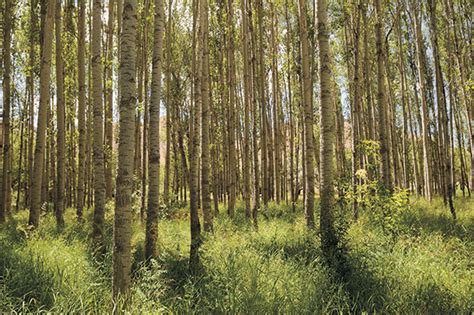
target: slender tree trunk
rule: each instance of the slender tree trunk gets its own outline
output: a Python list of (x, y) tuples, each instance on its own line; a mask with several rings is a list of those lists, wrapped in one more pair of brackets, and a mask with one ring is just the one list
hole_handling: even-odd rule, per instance
[[(314, 221), (314, 156), (313, 133), (313, 118), (312, 95), (312, 90), (309, 65), (310, 61), (310, 57), (308, 45), (308, 35), (306, 18), (307, 12), (306, 5), (304, 0), (299, 0), (299, 16), (300, 32), (301, 52), (302, 64), (303, 86), (303, 92), (302, 96), (303, 102), (304, 128), (304, 139), (305, 145), (304, 149), (305, 157), (305, 216), (308, 229), (313, 229), (315, 224)], [(328, 57), (328, 48), (327, 29), (317, 36), (319, 41), (327, 41), (323, 44), (326, 50), (324, 53), (320, 51), (321, 56)], [(317, 12), (323, 15), (318, 19), (318, 23), (322, 23), (322, 27), (326, 27), (326, 20), (320, 21), (321, 17), (324, 18), (327, 13)], [(324, 1), (318, 0), (318, 8), (327, 9), (325, 5)], [(332, 124), (329, 117), (332, 114), (325, 111), (325, 113), (329, 119), (327, 123)], [(325, 71), (330, 71), (329, 64), (325, 64)], [(329, 147), (333, 143), (327, 143)]]
[(13, 5), (12, 0), (5, 0), (5, 7), (3, 37), (3, 63), (4, 67), (3, 76), (3, 139), (3, 156), (2, 177), (0, 195), (0, 223), (5, 222), (6, 215), (10, 214), (11, 210), (11, 154), (10, 133), (11, 79), (11, 55), (12, 21), (12, 11)]
[(432, 198), (432, 185), (431, 180), (432, 176), (431, 165), (431, 148), (428, 129), (429, 119), (427, 99), (427, 93), (425, 83), (425, 61), (421, 27), (421, 23), (419, 15), (420, 9), (418, 4), (414, 3), (412, 9), (414, 16), (417, 55), (419, 84), (422, 98), (422, 105), (421, 109), (422, 113), (422, 132), (423, 154), (424, 185), (425, 196), (430, 202)]
[(452, 197), (453, 189), (451, 185), (450, 172), (450, 163), (451, 161), (449, 151), (449, 143), (450, 141), (448, 129), (448, 120), (447, 107), (444, 89), (444, 84), (441, 67), (438, 43), (438, 36), (436, 18), (436, 1), (430, 0), (429, 5), (431, 28), (431, 37), (435, 69), (436, 89), (436, 94), (438, 110), (439, 126), (439, 136), (441, 140), (439, 144), (440, 148), (440, 161), (441, 165), (442, 179), (444, 198), (448, 203), (452, 217), (456, 220), (456, 214)]
[(86, 104), (85, 58), (86, 51), (85, 50), (85, 1), (79, 1), (78, 26), (78, 85), (79, 89), (78, 102), (78, 115), (79, 145), (78, 171), (77, 192), (77, 217), (80, 222), (82, 220), (85, 197), (84, 193), (85, 189), (86, 145), (86, 124), (85, 120)]
[(46, 14), (44, 22), (44, 37), (42, 42), (40, 82), (40, 99), (36, 137), (35, 154), (33, 172), (33, 178), (31, 190), (32, 195), (29, 220), (29, 224), (38, 227), (39, 223), (41, 207), (41, 190), (43, 177), (44, 155), (46, 140), (46, 132), (47, 116), (50, 98), (50, 93), (49, 88), (51, 69), (52, 48), (54, 17), (56, 0), (49, 0)]
[(209, 147), (209, 118), (210, 114), (209, 107), (209, 50), (208, 39), (209, 35), (208, 26), (208, 0), (202, 0), (200, 10), (200, 14), (202, 29), (202, 74), (201, 87), (202, 91), (201, 108), (201, 140), (202, 144), (201, 153), (201, 159), (202, 163), (201, 168), (201, 181), (202, 207), (204, 226), (204, 230), (208, 232), (213, 232), (213, 227), (210, 194), (209, 180), (210, 176)]
[(317, 36), (319, 47), (319, 58), (320, 96), (321, 134), (320, 138), (321, 166), (320, 203), (320, 218), (321, 238), (322, 248), (328, 254), (332, 253), (337, 247), (337, 239), (334, 228), (334, 215), (333, 213), (335, 204), (333, 183), (334, 175), (334, 163), (333, 165), (334, 151), (333, 145), (335, 132), (334, 125), (335, 119), (331, 91), (331, 73), (329, 49), (329, 36), (327, 16), (327, 5), (326, 0), (317, 0), (317, 27), (318, 31)]
[(150, 143), (149, 152), (148, 177), (148, 202), (146, 224), (145, 253), (145, 257), (148, 259), (157, 257), (157, 251), (156, 244), (158, 236), (159, 191), (160, 161), (160, 143), (159, 139), (160, 111), (161, 75), (162, 67), (162, 53), (164, 25), (164, 9), (163, 0), (155, 0), (155, 9), (153, 41), (152, 81), (151, 86), (151, 95), (149, 111), (150, 123), (149, 135)]
[(383, 42), (384, 38), (383, 31), (383, 10), (380, 0), (375, 0), (375, 5), (377, 17), (377, 21), (375, 26), (376, 36), (377, 71), (377, 81), (378, 93), (377, 97), (378, 107), (379, 131), (380, 151), (382, 163), (382, 181), (385, 189), (391, 192), (392, 186), (391, 171), (389, 149), (389, 142), (387, 130), (388, 125), (387, 112), (386, 89), (385, 85), (384, 68), (384, 53)]
[(198, 179), (199, 157), (199, 148), (200, 114), (201, 92), (201, 80), (202, 56), (202, 50), (200, 46), (200, 41), (202, 29), (200, 23), (198, 23), (199, 9), (200, 1), (193, 0), (193, 31), (196, 35), (196, 39), (193, 46), (193, 55), (195, 59), (194, 75), (194, 106), (192, 116), (193, 122), (193, 126), (191, 130), (190, 141), (190, 169), (189, 176), (190, 198), (190, 221), (191, 233), (190, 256), (189, 264), (190, 270), (195, 271), (199, 270), (199, 250), (201, 243), (201, 229), (198, 212)]
[(97, 246), (102, 247), (103, 239), (103, 231), (105, 204), (105, 188), (104, 165), (104, 156), (103, 133), (104, 126), (103, 121), (103, 96), (102, 73), (102, 57), (101, 44), (102, 38), (101, 33), (102, 23), (101, 19), (102, 9), (102, 1), (98, 0), (94, 0), (93, 5), (92, 50), (92, 80), (93, 114), (93, 159), (94, 181), (94, 207), (93, 230), (93, 237)]
[(105, 154), (105, 181), (106, 193), (105, 191), (106, 200), (112, 199), (113, 193), (112, 156), (113, 146), (113, 79), (112, 75), (113, 71), (113, 39), (115, 20), (115, 15), (114, 11), (115, 5), (115, 0), (109, 0), (108, 15), (107, 38), (107, 45), (106, 49), (107, 53), (105, 67), (105, 126), (104, 124), (105, 142), (104, 150)]
[(65, 141), (66, 130), (65, 129), (65, 110), (64, 87), (64, 71), (62, 55), (62, 49), (61, 36), (62, 32), (61, 9), (61, 0), (57, 0), (56, 7), (55, 23), (56, 47), (56, 70), (57, 92), (56, 100), (57, 110), (57, 168), (56, 193), (55, 212), (57, 225), (60, 227), (64, 225), (64, 220), (63, 216), (65, 203)]
[(257, 9), (258, 31), (258, 37), (259, 41), (258, 46), (258, 81), (257, 79), (260, 103), (260, 113), (261, 149), (261, 158), (262, 180), (262, 196), (265, 209), (268, 203), (270, 191), (269, 193), (268, 158), (267, 124), (266, 111), (266, 99), (265, 92), (266, 88), (264, 54), (264, 31), (263, 18), (264, 20), (263, 11), (263, 0), (257, 0)]
[(134, 127), (135, 123), (134, 116), (136, 105), (136, 78), (135, 74), (136, 60), (136, 32), (137, 18), (136, 14), (137, 0), (125, 0), (123, 8), (123, 21), (120, 42), (120, 79), (119, 84), (121, 93), (120, 97), (120, 107), (118, 161), (118, 166), (116, 183), (114, 233), (113, 262), (112, 286), (114, 301), (120, 296), (128, 297), (131, 279), (130, 275), (131, 267), (131, 238), (132, 230), (131, 228), (132, 216), (131, 210), (132, 204), (134, 149)]
[(228, 213), (231, 218), (234, 214), (234, 211), (236, 199), (236, 191), (237, 181), (236, 183), (237, 169), (236, 164), (237, 164), (235, 144), (236, 123), (235, 114), (235, 97), (236, 81), (235, 77), (234, 36), (234, 25), (233, 10), (234, 0), (227, 0), (227, 25), (228, 33), (227, 38), (228, 42), (227, 51), (227, 66), (229, 97), (228, 105), (229, 115), (229, 120), (228, 133), (229, 141), (228, 145), (229, 151), (229, 194)]
[(242, 29), (241, 33), (242, 35), (243, 65), (244, 87), (244, 134), (243, 165), (243, 173), (244, 191), (243, 195), (245, 204), (245, 214), (248, 219), (251, 215), (251, 199), (250, 176), (250, 164), (251, 160), (250, 155), (250, 105), (251, 101), (250, 96), (252, 92), (250, 91), (251, 87), (250, 79), (251, 80), (250, 72), (251, 64), (250, 65), (249, 50), (248, 16), (247, 9), (247, 0), (241, 0), (242, 22)]
[[(171, 131), (172, 127), (171, 122), (171, 112), (172, 114), (171, 105), (171, 64), (172, 60), (171, 49), (171, 38), (172, 16), (172, 9), (173, 1), (171, 0), (169, 2), (168, 14), (168, 18), (166, 38), (166, 56), (167, 60), (166, 73), (166, 147), (165, 164), (164, 189), (163, 196), (163, 200), (166, 206), (169, 206), (169, 189), (171, 161)], [(175, 154), (175, 160), (177, 157)]]
[(28, 133), (28, 176), (27, 193), (25, 197), (26, 200), (25, 205), (29, 207), (31, 206), (31, 190), (33, 178), (33, 167), (34, 155), (33, 151), (34, 145), (34, 116), (35, 94), (35, 83), (36, 51), (36, 46), (38, 42), (37, 31), (37, 16), (36, 12), (37, 4), (37, 0), (30, 0), (30, 39), (29, 62), (28, 77), (27, 79), (28, 83), (29, 105), (28, 112), (29, 110)]

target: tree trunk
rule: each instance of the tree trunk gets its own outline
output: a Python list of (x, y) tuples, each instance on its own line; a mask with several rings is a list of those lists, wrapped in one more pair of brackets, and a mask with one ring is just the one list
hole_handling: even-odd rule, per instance
[(86, 124), (85, 120), (86, 104), (86, 93), (85, 70), (85, 32), (86, 34), (85, 25), (85, 5), (84, 1), (79, 1), (78, 26), (78, 85), (79, 89), (78, 102), (78, 110), (77, 115), (78, 115), (79, 145), (78, 170), (77, 193), (77, 217), (80, 222), (82, 220), (85, 197), (84, 193), (85, 191), (86, 144)]
[(250, 94), (251, 96), (250, 69), (251, 67), (249, 55), (249, 41), (247, 7), (247, 0), (241, 0), (242, 22), (242, 32), (241, 30), (242, 38), (243, 67), (244, 85), (244, 134), (243, 165), (243, 174), (244, 190), (243, 197), (245, 204), (245, 214), (248, 219), (251, 215), (251, 201), (250, 174), (250, 164), (251, 160), (250, 155), (250, 105), (251, 101)]
[(199, 157), (200, 108), (201, 96), (201, 81), (202, 51), (200, 45), (200, 41), (202, 29), (198, 21), (200, 1), (193, 0), (193, 33), (195, 33), (196, 39), (193, 46), (193, 57), (195, 61), (194, 74), (194, 105), (192, 115), (193, 123), (190, 135), (190, 169), (189, 176), (190, 198), (190, 220), (191, 234), (190, 255), (189, 266), (191, 271), (196, 271), (199, 267), (199, 250), (201, 243), (201, 228), (199, 220), (198, 207), (198, 179)]
[(105, 188), (103, 132), (104, 127), (103, 120), (103, 99), (101, 41), (102, 41), (101, 31), (102, 25), (101, 17), (102, 9), (102, 1), (98, 0), (94, 0), (93, 5), (92, 50), (92, 84), (93, 118), (93, 160), (94, 182), (94, 206), (93, 229), (93, 237), (97, 246), (101, 248), (103, 244), (103, 231), (105, 204)]
[(115, 5), (115, 0), (109, 0), (108, 15), (107, 38), (107, 45), (106, 49), (107, 53), (107, 59), (105, 73), (105, 123), (104, 127), (105, 139), (105, 144), (104, 148), (105, 156), (105, 169), (104, 173), (105, 177), (105, 185), (106, 189), (105, 194), (106, 200), (112, 199), (113, 195), (113, 180), (112, 163), (113, 141), (113, 66), (113, 37), (115, 21), (115, 15), (114, 11)]
[(65, 141), (66, 130), (65, 129), (65, 113), (64, 90), (64, 71), (62, 55), (62, 49), (61, 36), (62, 32), (61, 9), (61, 0), (57, 0), (55, 21), (56, 51), (56, 70), (57, 92), (56, 98), (57, 112), (57, 168), (56, 193), (55, 212), (57, 225), (60, 227), (64, 225), (64, 220), (63, 216), (65, 203)]
[(208, 39), (209, 35), (208, 26), (208, 0), (202, 0), (201, 4), (200, 13), (202, 32), (202, 73), (201, 88), (202, 92), (201, 107), (201, 140), (202, 144), (201, 153), (201, 159), (202, 163), (201, 168), (201, 181), (202, 207), (204, 226), (204, 230), (207, 232), (213, 232), (213, 227), (211, 205), (209, 180), (210, 176), (209, 145), (209, 118), (210, 114), (209, 107), (209, 50)]
[(5, 222), (6, 215), (9, 215), (11, 211), (11, 159), (10, 128), (11, 78), (11, 50), (12, 28), (12, 12), (13, 5), (12, 0), (6, 0), (5, 2), (3, 38), (3, 63), (4, 67), (3, 78), (3, 128), (3, 156), (2, 177), (0, 195), (0, 223)]
[(120, 107), (118, 161), (118, 166), (116, 184), (114, 230), (113, 265), (112, 285), (113, 293), (113, 298), (115, 302), (119, 296), (128, 297), (131, 279), (130, 275), (131, 267), (131, 230), (132, 215), (131, 210), (132, 204), (134, 149), (134, 135), (136, 99), (136, 78), (135, 74), (136, 60), (136, 32), (137, 18), (136, 14), (137, 0), (125, 0), (123, 8), (123, 21), (120, 42), (120, 79), (119, 83), (120, 89)]
[(377, 98), (378, 108), (379, 130), (380, 151), (382, 163), (382, 181), (384, 188), (391, 192), (392, 189), (391, 168), (390, 163), (388, 130), (386, 128), (388, 127), (387, 110), (386, 92), (384, 70), (384, 53), (383, 42), (384, 38), (383, 31), (383, 10), (380, 0), (376, 0), (375, 4), (377, 19), (375, 28), (376, 34), (377, 73)]
[(418, 69), (419, 83), (422, 100), (422, 108), (421, 106), (422, 114), (422, 133), (423, 155), (424, 184), (425, 196), (430, 202), (432, 198), (432, 187), (431, 180), (432, 176), (431, 165), (431, 148), (428, 129), (429, 119), (427, 99), (427, 93), (425, 85), (425, 77), (426, 69), (424, 51), (421, 27), (421, 23), (419, 15), (419, 4), (413, 2), (413, 10), (415, 27), (416, 45), (418, 65)]
[(148, 202), (146, 223), (145, 256), (148, 259), (157, 257), (157, 250), (156, 245), (158, 234), (159, 193), (160, 147), (159, 131), (160, 119), (160, 100), (161, 84), (163, 33), (164, 29), (164, 13), (163, 0), (155, 0), (155, 9), (153, 41), (152, 81), (151, 86), (151, 95), (149, 111), (150, 122), (149, 135), (150, 144), (149, 148), (148, 181)]
[(333, 162), (334, 154), (334, 126), (335, 122), (334, 109), (331, 92), (331, 73), (329, 49), (329, 37), (327, 15), (327, 5), (326, 0), (318, 0), (317, 5), (317, 36), (319, 47), (319, 56), (320, 100), (321, 133), (320, 137), (321, 171), (320, 194), (320, 218), (321, 240), (323, 250), (328, 254), (332, 253), (337, 247), (337, 239), (334, 228), (334, 216), (333, 212), (335, 203), (333, 182), (334, 176), (334, 166)]
[(51, 69), (53, 27), (54, 23), (53, 19), (55, 11), (56, 0), (49, 0), (46, 14), (44, 22), (44, 36), (42, 44), (40, 82), (40, 99), (37, 128), (33, 173), (33, 178), (31, 190), (32, 195), (29, 219), (29, 224), (38, 227), (39, 223), (41, 207), (41, 190), (43, 177), (44, 155), (46, 140), (46, 132), (47, 116), (50, 99), (50, 93), (49, 89)]
[[(302, 64), (303, 90), (302, 98), (303, 102), (304, 128), (304, 143), (305, 141), (304, 153), (305, 157), (304, 161), (305, 165), (305, 215), (308, 229), (314, 229), (314, 156), (313, 133), (313, 118), (312, 95), (312, 90), (309, 65), (310, 63), (310, 56), (308, 46), (308, 35), (306, 18), (307, 12), (306, 5), (304, 0), (299, 0), (299, 17), (300, 31), (301, 53)], [(328, 37), (327, 30), (323, 30), (325, 31), (318, 35), (318, 40), (323, 42), (326, 50), (323, 56), (328, 58)], [(326, 9), (324, 1), (318, 0), (318, 8), (322, 8)], [(318, 20), (325, 18), (327, 13), (319, 12), (317, 13), (322, 15)], [(322, 26), (326, 27), (326, 20), (321, 20)], [(325, 71), (330, 71), (329, 64), (326, 64), (327, 69), (321, 69)], [(330, 113), (325, 110), (326, 117), (330, 117)], [(325, 96), (324, 101), (331, 100)], [(333, 124), (330, 120), (324, 123)], [(333, 143), (327, 143), (329, 146)]]

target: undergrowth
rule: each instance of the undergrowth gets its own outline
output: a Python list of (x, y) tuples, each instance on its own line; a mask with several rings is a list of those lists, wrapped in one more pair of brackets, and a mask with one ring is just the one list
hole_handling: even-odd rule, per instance
[[(133, 254), (131, 302), (129, 308), (132, 313), (154, 312), (195, 313), (328, 313), (332, 312), (407, 313), (468, 313), (474, 311), (473, 263), (474, 212), (472, 200), (457, 198), (458, 221), (453, 221), (440, 200), (434, 200), (432, 204), (422, 201), (410, 201), (409, 206), (397, 210), (396, 217), (387, 217), (387, 213), (367, 209), (361, 212), (358, 222), (346, 225), (345, 236), (347, 273), (338, 278), (322, 257), (318, 230), (307, 233), (302, 207), (299, 203), (294, 214), (291, 206), (271, 204), (260, 212), (258, 232), (244, 217), (241, 203), (236, 210), (237, 216), (232, 220), (226, 217), (224, 206), (215, 221), (215, 234), (204, 236), (201, 257), (204, 268), (200, 275), (192, 275), (188, 273), (189, 233), (186, 209), (169, 210), (159, 224), (159, 259), (145, 266), (143, 254), (144, 229), (138, 218), (133, 224)], [(0, 230), (0, 312), (28, 312), (103, 313), (112, 311), (111, 294), (111, 262), (112, 208), (109, 204), (106, 216), (106, 255), (103, 261), (96, 261), (91, 244), (89, 224), (76, 222), (73, 209), (67, 209), (65, 230), (57, 231), (53, 214), (43, 215), (39, 230), (31, 231), (27, 225), (27, 211), (21, 211)]]

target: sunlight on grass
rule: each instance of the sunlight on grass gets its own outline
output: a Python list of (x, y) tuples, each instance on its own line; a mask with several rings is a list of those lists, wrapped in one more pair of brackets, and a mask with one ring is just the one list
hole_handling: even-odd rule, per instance
[[(144, 228), (138, 219), (133, 223), (133, 281), (131, 310), (136, 313), (155, 312), (244, 313), (250, 310), (255, 313), (370, 312), (395, 313), (417, 313), (421, 309), (431, 313), (469, 312), (474, 310), (473, 265), (473, 225), (474, 213), (470, 201), (457, 199), (458, 219), (455, 223), (439, 199), (430, 204), (418, 199), (401, 215), (397, 237), (384, 233), (382, 229), (369, 224), (366, 213), (346, 231), (348, 274), (342, 279), (335, 277), (322, 260), (318, 232), (308, 233), (300, 204), (295, 215), (287, 205), (276, 206), (273, 202), (261, 213), (258, 232), (244, 218), (242, 204), (238, 203), (236, 219), (230, 219), (223, 213), (216, 218), (214, 235), (205, 235), (201, 254), (204, 270), (200, 276), (189, 275), (187, 267), (190, 237), (185, 208), (176, 210), (173, 216), (180, 219), (161, 220), (159, 226), (159, 243), (160, 259), (149, 268), (143, 265)], [(40, 229), (32, 233), (26, 225), (28, 212), (21, 210), (0, 234), (0, 311), (111, 312), (110, 276), (111, 260), (108, 255), (103, 263), (95, 261), (89, 239), (90, 225), (76, 223), (74, 209), (68, 209), (66, 217), (66, 228), (62, 231), (57, 231), (53, 214), (43, 216)], [(110, 204), (107, 211), (107, 247), (110, 251), (113, 212)]]

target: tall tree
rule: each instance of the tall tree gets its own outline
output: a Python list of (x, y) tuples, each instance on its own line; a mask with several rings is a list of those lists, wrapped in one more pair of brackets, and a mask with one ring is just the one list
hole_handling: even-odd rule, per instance
[(227, 0), (227, 32), (228, 30), (227, 38), (228, 42), (227, 47), (227, 71), (228, 79), (227, 83), (228, 93), (228, 116), (229, 114), (228, 135), (229, 139), (228, 141), (229, 159), (228, 163), (229, 167), (229, 192), (228, 213), (231, 218), (234, 214), (234, 211), (236, 199), (236, 190), (237, 164), (235, 143), (236, 125), (235, 94), (236, 86), (234, 46), (234, 23), (233, 10), (234, 0)]
[[(306, 222), (309, 229), (314, 229), (314, 156), (313, 133), (313, 117), (312, 94), (312, 89), (310, 67), (309, 39), (307, 27), (307, 15), (306, 2), (303, 0), (299, 0), (299, 22), (300, 32), (301, 54), (302, 65), (303, 87), (303, 95), (302, 93), (304, 120), (304, 141), (305, 145), (304, 149), (305, 177), (305, 212)], [(318, 26), (318, 41), (322, 41), (326, 48), (325, 56), (320, 50), (321, 55), (326, 58), (328, 57), (328, 37), (327, 29), (321, 30)], [(319, 18), (320, 13), (318, 9), (318, 24), (322, 22), (322, 27), (327, 27), (326, 22), (326, 12), (322, 14)], [(327, 10), (325, 3), (320, 0), (318, 0), (318, 8), (322, 8), (322, 10)], [(329, 69), (321, 69), (330, 73), (329, 65), (326, 65)], [(330, 114), (326, 109), (325, 114), (330, 118)], [(330, 147), (331, 143), (326, 143), (325, 146)], [(331, 120), (325, 123), (331, 123)], [(328, 87), (324, 86), (325, 90)], [(328, 169), (331, 166), (327, 165)], [(326, 189), (326, 186), (321, 187)], [(322, 151), (323, 146), (320, 147)], [(325, 18), (325, 20), (319, 20)]]
[(251, 93), (251, 84), (250, 80), (252, 79), (249, 72), (251, 67), (249, 55), (249, 44), (248, 23), (247, 4), (247, 0), (241, 0), (242, 24), (241, 36), (242, 36), (243, 69), (244, 81), (244, 134), (243, 165), (243, 185), (244, 191), (243, 196), (245, 204), (245, 213), (248, 218), (250, 218), (251, 210), (251, 203), (250, 174), (250, 160), (251, 162), (250, 153), (250, 107), (251, 101), (250, 97)]
[(4, 4), (5, 5), (4, 12), (3, 41), (3, 63), (4, 67), (3, 76), (3, 111), (2, 115), (3, 121), (3, 140), (0, 139), (3, 143), (3, 154), (2, 177), (0, 195), (0, 223), (4, 223), (6, 214), (9, 214), (11, 210), (11, 155), (10, 124), (11, 90), (11, 48), (12, 26), (12, 0), (6, 0)]
[(113, 76), (112, 78), (113, 70), (113, 39), (115, 20), (115, 15), (114, 11), (115, 5), (115, 0), (109, 0), (108, 13), (107, 39), (106, 52), (107, 52), (105, 66), (105, 118), (104, 131), (105, 141), (104, 145), (105, 159), (105, 169), (104, 173), (105, 177), (105, 185), (106, 189), (105, 193), (107, 201), (111, 199), (113, 194), (112, 163), (113, 137)]
[(208, 39), (209, 35), (208, 24), (208, 0), (201, 0), (200, 16), (202, 29), (202, 72), (201, 87), (202, 91), (201, 100), (201, 162), (201, 187), (204, 230), (211, 233), (213, 229), (210, 194), (210, 176), (209, 145), (209, 118), (210, 114), (209, 105), (209, 50)]
[(62, 54), (62, 45), (61, 36), (62, 32), (61, 5), (61, 0), (57, 0), (56, 8), (55, 23), (56, 49), (56, 75), (57, 87), (56, 91), (57, 123), (57, 164), (56, 195), (55, 210), (57, 225), (60, 226), (64, 225), (64, 220), (63, 215), (65, 203), (65, 141), (66, 130), (65, 129), (65, 117), (64, 84), (64, 70)]
[(131, 225), (132, 217), (131, 208), (132, 202), (134, 154), (135, 139), (134, 134), (136, 99), (136, 78), (135, 74), (136, 60), (136, 32), (137, 18), (136, 14), (137, 0), (124, 0), (123, 4), (122, 27), (120, 41), (120, 79), (119, 83), (120, 89), (120, 99), (119, 110), (120, 114), (119, 129), (118, 164), (116, 183), (114, 228), (113, 269), (112, 279), (113, 297), (115, 301), (120, 295), (127, 298), (130, 286), (131, 256)]
[(426, 71), (424, 43), (423, 42), (420, 15), (421, 2), (420, 4), (413, 0), (412, 5), (412, 12), (414, 16), (414, 23), (416, 42), (417, 62), (419, 85), (422, 100), (421, 113), (422, 142), (423, 150), (423, 158), (424, 190), (426, 198), (431, 201), (432, 197), (432, 182), (431, 153), (431, 145), (429, 133), (429, 114), (426, 85), (426, 80), (425, 75)]
[(29, 220), (29, 224), (38, 227), (39, 223), (41, 207), (41, 191), (43, 178), (44, 156), (46, 141), (46, 129), (48, 110), (50, 99), (50, 92), (49, 88), (51, 69), (52, 47), (54, 19), (56, 0), (49, 0), (47, 6), (47, 11), (44, 20), (43, 36), (41, 54), (40, 85), (40, 101), (38, 115), (38, 119), (36, 131), (36, 138), (32, 185), (31, 190), (31, 202)]
[(93, 158), (94, 180), (94, 207), (93, 230), (93, 237), (97, 245), (101, 246), (103, 239), (103, 231), (105, 204), (105, 188), (104, 159), (103, 132), (104, 128), (103, 111), (104, 111), (103, 104), (102, 66), (102, 50), (101, 46), (102, 38), (102, 21), (101, 17), (102, 11), (102, 1), (98, 0), (94, 0), (93, 5), (92, 38), (92, 85), (93, 119)]
[(321, 173), (320, 192), (320, 223), (322, 247), (327, 253), (331, 253), (337, 246), (337, 239), (334, 227), (334, 208), (335, 204), (334, 191), (334, 160), (335, 112), (331, 92), (331, 73), (329, 47), (329, 36), (327, 12), (328, 9), (326, 0), (317, 0), (317, 36), (319, 47), (318, 61), (319, 65), (320, 92), (319, 96), (320, 100), (320, 115), (321, 123), (320, 144), (321, 164), (320, 175)]
[(377, 100), (378, 108), (379, 130), (380, 153), (382, 162), (382, 181), (384, 188), (391, 192), (392, 189), (391, 168), (390, 164), (389, 141), (387, 111), (387, 106), (384, 67), (384, 43), (383, 20), (383, 9), (381, 5), (381, 0), (375, 0), (376, 18), (375, 32), (376, 36), (377, 73)]
[(78, 220), (82, 220), (85, 197), (85, 183), (86, 151), (86, 123), (85, 119), (86, 105), (86, 89), (85, 66), (85, 32), (86, 34), (85, 25), (85, 1), (79, 1), (78, 26), (78, 85), (79, 89), (78, 102), (78, 110), (77, 114), (78, 118), (78, 129), (79, 133), (78, 144), (79, 148), (78, 165), (77, 198), (77, 216)]
[(155, 0), (154, 17), (153, 50), (151, 96), (149, 110), (150, 123), (149, 134), (150, 143), (149, 150), (148, 177), (148, 200), (146, 224), (145, 253), (146, 259), (157, 258), (157, 252), (156, 243), (158, 235), (159, 190), (160, 162), (160, 141), (159, 137), (160, 117), (160, 102), (161, 82), (163, 37), (164, 27), (164, 13), (163, 0)]
[(194, 65), (193, 70), (193, 85), (194, 93), (192, 117), (192, 125), (191, 130), (189, 155), (190, 159), (189, 174), (190, 202), (190, 224), (191, 234), (190, 255), (189, 266), (192, 271), (196, 271), (199, 267), (199, 250), (201, 243), (201, 228), (198, 211), (198, 201), (199, 197), (198, 188), (199, 149), (200, 117), (201, 89), (201, 79), (202, 55), (202, 51), (200, 46), (202, 29), (199, 22), (199, 9), (201, 1), (193, 0), (193, 61)]

